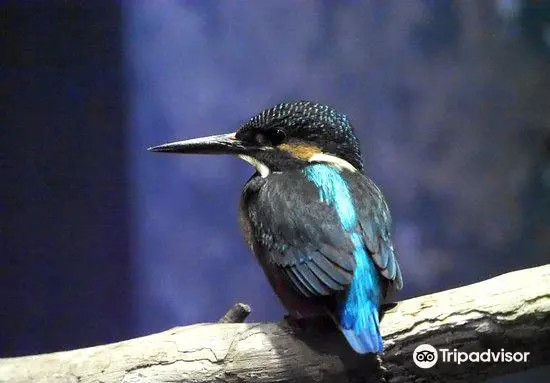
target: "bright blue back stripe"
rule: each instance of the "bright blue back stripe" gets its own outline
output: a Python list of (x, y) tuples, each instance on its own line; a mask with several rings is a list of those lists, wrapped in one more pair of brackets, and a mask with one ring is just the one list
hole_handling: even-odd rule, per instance
[(376, 311), (379, 300), (378, 272), (371, 258), (366, 251), (364, 242), (360, 234), (355, 231), (357, 224), (357, 218), (351, 193), (345, 180), (337, 169), (324, 164), (315, 164), (306, 168), (304, 172), (307, 177), (319, 190), (320, 199), (335, 208), (343, 228), (350, 234), (355, 247), (354, 255), (356, 262), (356, 267), (348, 296), (341, 317), (341, 324), (343, 328), (352, 329), (357, 332), (366, 329), (373, 313), (365, 308), (373, 306)]
[(314, 183), (319, 191), (320, 199), (329, 205), (334, 206), (340, 219), (342, 225), (347, 232), (351, 230), (357, 225), (356, 215), (351, 194), (345, 181), (338, 171), (334, 168), (323, 164), (316, 164), (307, 167), (304, 171), (309, 180)]

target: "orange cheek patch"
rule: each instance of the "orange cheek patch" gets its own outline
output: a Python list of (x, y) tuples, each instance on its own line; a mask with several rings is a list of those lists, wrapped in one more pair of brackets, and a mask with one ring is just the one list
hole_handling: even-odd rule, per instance
[(321, 149), (314, 145), (300, 144), (280, 144), (277, 148), (285, 151), (291, 153), (295, 157), (307, 161), (315, 154), (321, 153)]

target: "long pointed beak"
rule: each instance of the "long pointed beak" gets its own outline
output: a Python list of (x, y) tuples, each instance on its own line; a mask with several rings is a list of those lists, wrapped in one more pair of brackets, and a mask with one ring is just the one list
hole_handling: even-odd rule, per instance
[(149, 151), (158, 152), (192, 154), (241, 154), (245, 153), (250, 149), (235, 137), (235, 133), (230, 133), (226, 134), (223, 134), (186, 140), (169, 143), (148, 148)]

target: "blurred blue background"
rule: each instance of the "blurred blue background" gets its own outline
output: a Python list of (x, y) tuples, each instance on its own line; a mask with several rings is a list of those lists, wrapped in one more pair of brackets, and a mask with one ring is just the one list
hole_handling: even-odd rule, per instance
[(363, 155), (368, 173), (383, 189), (394, 215), (394, 237), (405, 279), (404, 298), (467, 284), (509, 271), (549, 263), (550, 244), (550, 1), (507, 0), (476, 2), (441, 0), (381, 1), (139, 1), (99, 2), (2, 4), (2, 79), (5, 110), (2, 120), (3, 164), (2, 244), (0, 270), (0, 357), (73, 348), (130, 338), (179, 325), (216, 320), (236, 301), (252, 305), (251, 321), (278, 320), (284, 314), (253, 257), (243, 243), (237, 224), (237, 207), (241, 188), (254, 170), (232, 157), (168, 156), (149, 153), (144, 148), (168, 141), (231, 131), (264, 108), (285, 100), (310, 99), (330, 104), (349, 116), (362, 142)]

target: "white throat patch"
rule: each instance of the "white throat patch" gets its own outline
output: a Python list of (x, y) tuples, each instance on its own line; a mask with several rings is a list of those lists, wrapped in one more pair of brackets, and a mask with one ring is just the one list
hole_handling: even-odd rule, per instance
[(255, 158), (247, 155), (241, 155), (243, 154), (239, 155), (238, 156), (238, 157), (249, 163), (257, 169), (257, 170), (260, 174), (262, 178), (266, 178), (269, 174), (270, 173), (270, 169), (263, 163), (259, 161)]
[(341, 170), (346, 169), (352, 172), (356, 172), (357, 170), (353, 165), (346, 161), (336, 156), (331, 155), (323, 153), (317, 153), (309, 158), (308, 162), (323, 162), (331, 165)]

